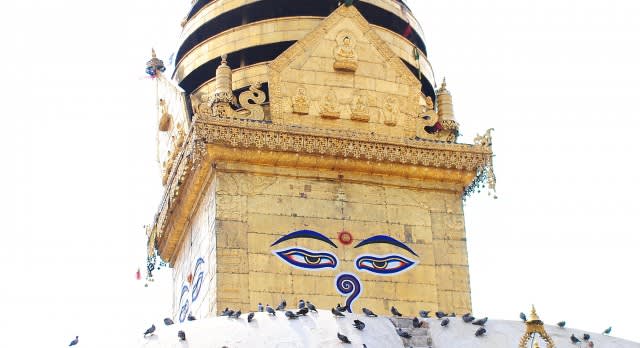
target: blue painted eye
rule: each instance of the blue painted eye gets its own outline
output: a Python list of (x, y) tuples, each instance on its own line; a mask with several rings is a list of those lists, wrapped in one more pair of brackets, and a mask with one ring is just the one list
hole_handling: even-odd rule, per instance
[(290, 249), (285, 249), (277, 251), (273, 251), (275, 255), (276, 255), (286, 262), (295, 267), (307, 270), (320, 270), (329, 268), (331, 269), (336, 268), (338, 264), (338, 260), (333, 254), (324, 252), (316, 252), (299, 248), (292, 248)]
[(376, 256), (372, 255), (364, 255), (355, 260), (355, 266), (358, 270), (380, 275), (394, 275), (408, 270), (417, 264), (417, 262), (397, 255)]

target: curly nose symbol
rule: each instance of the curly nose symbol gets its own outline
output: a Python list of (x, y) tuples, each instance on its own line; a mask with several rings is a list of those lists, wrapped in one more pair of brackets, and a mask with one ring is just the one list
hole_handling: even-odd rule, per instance
[(358, 298), (361, 293), (362, 289), (361, 283), (357, 276), (349, 273), (341, 273), (336, 278), (336, 288), (339, 293), (343, 296), (348, 296), (346, 303), (347, 311), (352, 314), (351, 304)]

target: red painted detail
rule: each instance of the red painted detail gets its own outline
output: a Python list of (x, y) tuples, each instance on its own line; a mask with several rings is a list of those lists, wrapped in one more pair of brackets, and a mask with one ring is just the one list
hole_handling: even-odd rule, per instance
[(345, 245), (349, 245), (353, 242), (353, 238), (351, 234), (347, 231), (344, 231), (344, 230), (340, 232), (339, 231), (338, 238), (341, 244)]

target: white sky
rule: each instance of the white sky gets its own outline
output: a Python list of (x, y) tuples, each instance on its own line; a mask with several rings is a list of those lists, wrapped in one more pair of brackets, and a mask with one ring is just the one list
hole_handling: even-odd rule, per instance
[[(495, 127), (494, 145), (499, 200), (488, 199), (485, 192), (475, 196), (467, 203), (466, 216), (474, 311), (492, 318), (515, 319), (534, 302), (542, 318), (550, 324), (565, 319), (569, 326), (599, 332), (611, 324), (615, 335), (640, 342), (635, 313), (640, 312), (639, 250), (640, 240), (637, 219), (639, 126), (637, 101), (640, 94), (640, 2), (634, 0), (580, 1), (448, 0), (408, 1), (424, 29), (429, 56), (439, 80), (446, 75), (465, 142), (489, 127)], [(4, 188), (0, 199), (2, 280), (0, 284), (0, 324), (3, 334), (1, 346), (12, 346), (20, 340), (30, 342), (24, 346), (65, 346), (77, 334), (85, 347), (109, 347), (105, 335), (122, 343), (139, 337), (149, 324), (165, 316), (171, 303), (170, 290), (160, 282), (147, 289), (133, 279), (136, 268), (144, 266), (145, 238), (142, 226), (150, 222), (159, 202), (159, 178), (155, 161), (155, 116), (151, 82), (142, 78), (152, 44), (166, 63), (176, 41), (175, 33), (185, 12), (187, 0), (33, 1), (4, 1), (0, 15), (2, 83), (2, 169), (0, 175)]]

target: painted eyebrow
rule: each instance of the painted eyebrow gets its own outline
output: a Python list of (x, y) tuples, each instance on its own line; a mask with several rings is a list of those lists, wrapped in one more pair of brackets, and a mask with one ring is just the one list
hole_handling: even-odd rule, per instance
[(286, 235), (282, 237), (272, 244), (271, 247), (272, 247), (285, 241), (298, 238), (302, 238), (313, 239), (321, 241), (331, 245), (335, 248), (338, 246), (334, 243), (327, 237), (317, 232), (309, 230), (299, 230)]
[(403, 243), (391, 237), (383, 235), (377, 235), (379, 236), (374, 236), (364, 240), (357, 244), (354, 248), (358, 248), (366, 245), (373, 244), (388, 244), (396, 246), (401, 248), (405, 250), (418, 257), (419, 257), (410, 247)]

